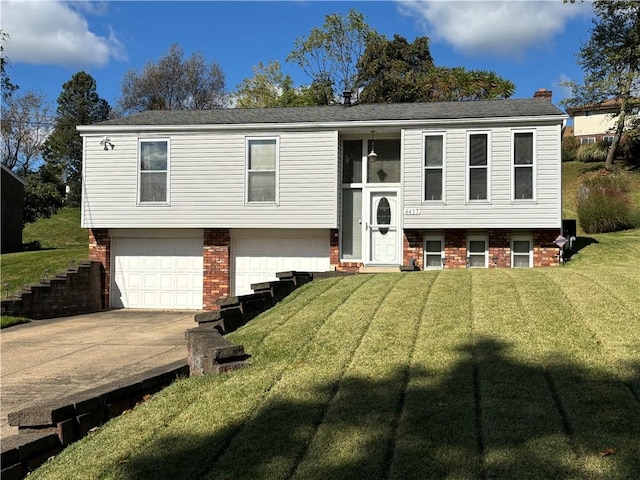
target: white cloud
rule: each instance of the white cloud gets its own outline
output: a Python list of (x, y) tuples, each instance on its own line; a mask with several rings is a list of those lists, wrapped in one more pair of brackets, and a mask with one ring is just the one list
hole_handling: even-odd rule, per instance
[(559, 0), (551, 1), (437, 1), (399, 0), (399, 11), (405, 15), (414, 17), (425, 27), (425, 34), (435, 40), (443, 40), (459, 52), (470, 55), (487, 54), (498, 57), (519, 58), (523, 56), (526, 49), (546, 45), (556, 35), (562, 33), (567, 21), (572, 18), (590, 14), (591, 8), (589, 3), (565, 4)]
[(104, 5), (91, 5), (86, 2), (67, 3), (59, 1), (2, 0), (2, 30), (9, 34), (10, 38), (5, 45), (5, 52), (12, 63), (26, 63), (40, 65), (60, 65), (72, 67), (103, 67), (112, 59), (123, 59), (125, 55), (123, 45), (112, 31), (106, 36), (100, 36), (90, 31), (88, 21), (80, 12), (97, 13)]

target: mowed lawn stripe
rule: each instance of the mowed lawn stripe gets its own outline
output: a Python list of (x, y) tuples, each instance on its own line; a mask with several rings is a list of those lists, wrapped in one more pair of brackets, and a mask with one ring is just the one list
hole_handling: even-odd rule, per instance
[(350, 362), (376, 311), (385, 300), (386, 295), (400, 279), (400, 276), (366, 276), (367, 281), (357, 291), (357, 301), (347, 300), (329, 316), (317, 333), (303, 357), (292, 363), (244, 428), (234, 439), (224, 456), (214, 466), (211, 478), (254, 479), (287, 478), (293, 470), (319, 425), (325, 421), (325, 411), (336, 393), (337, 387), (346, 367)]
[(370, 479), (383, 478), (391, 453), (395, 421), (399, 413), (401, 400), (406, 384), (406, 368), (414, 343), (416, 331), (430, 282), (430, 277), (407, 274), (395, 274), (381, 276), (394, 288), (387, 294), (383, 289), (379, 293), (379, 298), (386, 297), (371, 318), (371, 323), (355, 352), (340, 382), (336, 396), (330, 404), (323, 422), (292, 478)]
[(513, 278), (506, 271), (494, 270), (472, 271), (473, 320), (475, 339), (475, 354), (478, 370), (482, 434), (484, 441), (485, 474), (487, 478), (550, 478), (564, 471), (563, 467), (572, 461), (574, 454), (566, 434), (561, 413), (557, 408), (544, 371), (536, 362), (537, 330), (530, 328), (530, 320), (516, 292)]
[[(609, 293), (605, 290), (589, 289), (589, 303), (578, 300), (590, 283), (583, 276), (569, 275), (568, 271), (560, 270), (552, 274), (545, 272), (541, 274), (553, 280), (573, 309), (575, 318), (585, 334), (582, 338), (582, 350), (577, 361), (559, 361), (549, 366), (557, 386), (557, 391), (566, 410), (569, 421), (573, 429), (573, 437), (580, 456), (579, 464), (584, 472), (595, 478), (636, 478), (640, 469), (640, 404), (637, 393), (639, 379), (637, 358), (638, 344), (632, 340), (625, 343), (624, 331), (634, 338), (627, 326), (634, 323), (635, 312), (626, 312), (621, 309), (614, 309), (616, 319), (608, 317), (607, 306), (611, 306)], [(616, 450), (615, 457), (603, 462), (599, 453), (609, 448)], [(610, 333), (603, 327), (610, 322), (612, 326)], [(559, 337), (558, 341), (561, 346), (564, 340)]]
[[(326, 280), (332, 287), (300, 296), (298, 300), (298, 311), (287, 323), (287, 329), (277, 328), (264, 339), (262, 322), (270, 323), (273, 310), (253, 320), (250, 324), (231, 335), (232, 341), (240, 342), (232, 336), (246, 338), (245, 350), (251, 354), (251, 367), (226, 375), (202, 377), (176, 383), (116, 422), (110, 422), (84, 441), (71, 445), (68, 450), (71, 454), (79, 446), (90, 453), (83, 465), (68, 463), (61, 469), (66, 473), (60, 479), (85, 478), (86, 468), (102, 472), (100, 478), (194, 478), (211, 469), (212, 465), (290, 364), (292, 359), (304, 357), (305, 347), (329, 316), (357, 290), (369, 278), (363, 277), (355, 279)], [(126, 443), (111, 445), (102, 439), (119, 437), (131, 440)], [(54, 467), (59, 457), (38, 470), (46, 479), (47, 470)], [(259, 330), (258, 338), (252, 343), (249, 331), (255, 328)], [(163, 458), (168, 450), (172, 451), (172, 462), (166, 463)], [(162, 402), (162, 407), (156, 407), (156, 402)], [(264, 343), (268, 338), (269, 346), (265, 348)], [(141, 423), (148, 428), (139, 428)], [(106, 444), (106, 449), (98, 448)]]
[(476, 426), (473, 380), (471, 313), (471, 273), (467, 270), (440, 272), (427, 272), (422, 275), (435, 278), (427, 295), (412, 357), (409, 362), (410, 374), (396, 436), (394, 454), (387, 478), (399, 480), (436, 478), (463, 479), (478, 478), (481, 464)]

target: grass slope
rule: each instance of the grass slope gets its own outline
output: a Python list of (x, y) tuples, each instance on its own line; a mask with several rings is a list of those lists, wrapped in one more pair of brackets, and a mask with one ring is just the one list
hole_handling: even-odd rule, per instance
[[(251, 367), (231, 374), (182, 380), (64, 451), (29, 477), (36, 479), (327, 479), (473, 479), (538, 479), (561, 478), (600, 479), (635, 479), (640, 469), (640, 320), (640, 230), (600, 235), (564, 268), (473, 270), (366, 275), (312, 282), (229, 337), (251, 353)], [(602, 458), (600, 454), (609, 448), (616, 453)]]
[[(28, 251), (5, 254), (1, 255), (2, 269), (1, 274), (2, 296), (6, 298), (7, 290), (11, 294), (25, 285), (38, 282), (41, 277), (52, 276), (68, 268), (72, 262), (77, 263), (88, 259), (88, 230), (80, 228), (80, 209), (68, 209), (61, 209), (55, 216), (26, 225), (22, 236), (25, 243), (40, 242), (42, 250)], [(8, 283), (8, 288), (4, 285)]]

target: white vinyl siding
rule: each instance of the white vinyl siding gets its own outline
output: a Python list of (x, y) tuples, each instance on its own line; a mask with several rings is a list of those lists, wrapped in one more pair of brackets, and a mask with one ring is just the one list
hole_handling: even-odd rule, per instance
[[(98, 135), (85, 137), (86, 160), (84, 166), (83, 226), (94, 228), (248, 228), (337, 228), (338, 196), (338, 133), (334, 130), (322, 131), (264, 132), (264, 137), (279, 138), (278, 175), (278, 204), (267, 202), (246, 203), (246, 138), (257, 136), (239, 132), (192, 133), (172, 133), (170, 145), (169, 193), (171, 205), (138, 203), (137, 191), (138, 161), (138, 135), (113, 134), (109, 136), (116, 148), (105, 152), (99, 143), (102, 137)], [(145, 134), (144, 139), (152, 139), (151, 134)]]
[(445, 137), (445, 178), (444, 182), (445, 202), (424, 202), (423, 178), (424, 164), (423, 141), (429, 130), (415, 128), (403, 130), (403, 210), (411, 210), (412, 214), (403, 216), (403, 227), (415, 229), (434, 229), (459, 228), (474, 229), (495, 228), (520, 229), (543, 228), (561, 228), (561, 173), (560, 150), (561, 126), (557, 124), (545, 124), (529, 127), (527, 131), (535, 131), (534, 140), (535, 161), (534, 174), (534, 200), (513, 202), (513, 183), (512, 136), (516, 126), (506, 123), (489, 129), (490, 133), (490, 203), (486, 201), (467, 202), (467, 136), (472, 130), (461, 127), (447, 129)]

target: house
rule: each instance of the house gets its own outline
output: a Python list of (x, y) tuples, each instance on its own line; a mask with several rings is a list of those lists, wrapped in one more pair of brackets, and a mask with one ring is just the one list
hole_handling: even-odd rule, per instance
[(524, 267), (559, 265), (558, 250), (553, 243), (561, 228), (561, 131), (566, 115), (546, 98), (414, 104), (350, 104), (316, 107), (190, 111), (150, 111), (79, 128), (84, 144), (82, 226), (90, 229), (90, 257), (103, 263), (106, 274), (105, 300), (113, 307), (215, 309), (217, 298), (248, 293), (252, 283), (275, 279), (274, 273), (288, 270), (319, 271), (381, 268), (398, 270), (401, 265), (413, 265), (421, 269)]
[(1, 253), (20, 251), (22, 247), (23, 216), (25, 187), (25, 181), (5, 165), (1, 163), (1, 226), (0, 249)]
[[(580, 144), (592, 144), (601, 141), (612, 142), (615, 132), (617, 119), (617, 115), (620, 110), (620, 102), (616, 99), (610, 99), (595, 105), (590, 105), (567, 108), (567, 112), (573, 120), (573, 135), (580, 139)], [(630, 121), (633, 115), (637, 115), (637, 109), (635, 109), (627, 119), (625, 126)]]

